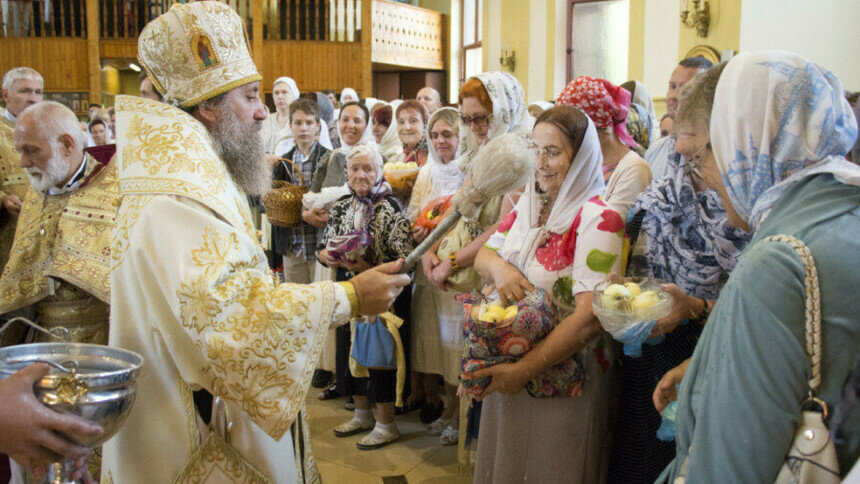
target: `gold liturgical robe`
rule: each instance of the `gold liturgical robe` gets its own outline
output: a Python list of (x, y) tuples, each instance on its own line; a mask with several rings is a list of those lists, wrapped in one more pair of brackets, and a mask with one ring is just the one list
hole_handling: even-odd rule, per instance
[[(110, 295), (109, 274), (111, 236), (118, 203), (117, 169), (114, 163), (100, 163), (89, 154), (85, 154), (85, 166), (82, 178), (76, 188), (55, 195), (38, 193), (31, 189), (24, 200), (9, 260), (0, 279), (0, 314), (30, 306), (35, 309), (37, 321), (43, 328), (62, 326), (69, 329), (71, 341), (103, 344), (107, 344)], [(36, 341), (53, 341), (47, 335), (36, 333)]]
[[(5, 117), (0, 116), (0, 203), (8, 195), (15, 195), (23, 202), (27, 193), (31, 191), (28, 177), (25, 170), (19, 166), (20, 155), (14, 150), (13, 132), (15, 126)], [(0, 271), (1, 273), (8, 259), (16, 227), (18, 216), (11, 214), (0, 206)]]
[[(139, 378), (136, 403), (117, 435), (104, 445), (102, 483), (239, 482), (312, 482), (318, 479), (300, 412), (327, 331), (331, 325), (347, 323), (351, 308), (343, 286), (330, 282), (307, 285), (276, 284), (252, 225), (246, 197), (235, 184), (217, 154), (205, 127), (187, 113), (171, 106), (141, 98), (118, 95), (116, 102), (118, 155), (122, 199), (111, 254), (111, 344), (140, 353), (146, 361)], [(214, 411), (211, 425), (203, 424), (192, 401), (192, 392), (203, 388), (223, 403)]]

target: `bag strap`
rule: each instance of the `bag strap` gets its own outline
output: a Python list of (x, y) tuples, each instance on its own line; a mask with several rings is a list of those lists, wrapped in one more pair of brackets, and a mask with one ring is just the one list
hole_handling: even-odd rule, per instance
[(803, 263), (804, 269), (804, 284), (806, 293), (805, 306), (806, 328), (806, 353), (809, 360), (812, 376), (808, 382), (810, 399), (817, 391), (821, 383), (821, 356), (822, 352), (821, 345), (821, 304), (818, 274), (811, 252), (805, 244), (795, 237), (787, 235), (776, 235), (767, 237), (762, 241), (782, 242), (793, 248)]
[(301, 171), (301, 169), (290, 159), (282, 157), (277, 157), (278, 160), (283, 163), (286, 162), (293, 166), (294, 170), (294, 172), (298, 174), (300, 178), (301, 182), (301, 186), (306, 186), (306, 183)]

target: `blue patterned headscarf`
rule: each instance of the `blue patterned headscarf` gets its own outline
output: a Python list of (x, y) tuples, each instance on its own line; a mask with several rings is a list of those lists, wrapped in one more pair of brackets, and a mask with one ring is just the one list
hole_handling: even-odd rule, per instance
[(844, 157), (853, 145), (858, 133), (857, 124), (849, 104), (845, 99), (842, 84), (835, 75), (801, 56), (789, 52), (766, 51), (740, 54), (729, 62), (721, 76), (716, 89), (710, 127), (710, 135), (714, 154), (734, 209), (755, 230), (766, 217), (776, 202), (791, 185), (804, 177), (821, 173), (830, 173), (840, 182), (860, 186), (860, 167), (847, 162)]
[(667, 176), (653, 182), (638, 198), (631, 212), (631, 219), (642, 217), (639, 239), (644, 238), (645, 257), (631, 260), (631, 271), (676, 284), (688, 294), (700, 298), (715, 299), (734, 267), (740, 254), (750, 239), (750, 234), (730, 226), (718, 194), (712, 190), (696, 192), (693, 186), (690, 168), (683, 156), (673, 150), (667, 164)]

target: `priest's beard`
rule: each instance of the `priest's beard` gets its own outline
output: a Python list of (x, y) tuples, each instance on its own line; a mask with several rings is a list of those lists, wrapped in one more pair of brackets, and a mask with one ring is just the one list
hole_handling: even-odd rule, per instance
[(266, 159), (260, 135), (261, 122), (255, 120), (252, 124), (244, 125), (233, 111), (225, 106), (221, 115), (211, 130), (215, 147), (228, 169), (232, 177), (247, 195), (263, 195), (271, 189), (271, 172)]
[(46, 193), (50, 188), (60, 184), (65, 180), (68, 175), (68, 167), (63, 158), (57, 154), (57, 147), (55, 147), (54, 152), (43, 170), (33, 167), (26, 168), (27, 174), (31, 185), (34, 190), (41, 193)]

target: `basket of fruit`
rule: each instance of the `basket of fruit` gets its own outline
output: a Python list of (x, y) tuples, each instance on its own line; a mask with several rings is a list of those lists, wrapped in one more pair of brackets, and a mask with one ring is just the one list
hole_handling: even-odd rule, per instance
[(672, 297), (660, 289), (661, 281), (656, 279), (643, 277), (630, 277), (621, 282), (605, 281), (597, 285), (594, 291), (593, 309), (603, 328), (618, 341), (625, 342), (630, 333), (636, 331), (640, 325), (648, 324), (668, 315), (672, 306)]
[(383, 165), (385, 179), (391, 186), (393, 190), (399, 191), (408, 190), (410, 181), (413, 185), (417, 178), (420, 167), (414, 162), (409, 162), (405, 163), (401, 162), (390, 162)]
[(444, 214), (451, 206), (453, 195), (445, 195), (437, 198), (431, 201), (424, 207), (412, 226), (424, 228), (431, 230), (435, 229)]

